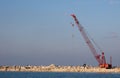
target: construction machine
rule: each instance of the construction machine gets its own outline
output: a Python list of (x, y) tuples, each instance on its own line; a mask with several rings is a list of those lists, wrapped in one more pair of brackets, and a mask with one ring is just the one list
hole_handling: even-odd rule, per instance
[[(92, 53), (97, 61), (99, 65), (99, 67), (108, 69), (112, 68), (112, 63), (108, 64), (106, 61), (105, 56), (103, 51), (102, 50), (101, 55), (97, 53), (97, 52), (93, 44), (92, 40), (89, 39), (91, 38), (89, 38), (87, 33), (86, 33), (84, 28), (79, 22), (76, 16), (74, 15), (76, 14), (71, 14), (71, 15), (73, 18), (77, 26), (85, 41)], [(111, 58), (110, 61), (111, 63)]]

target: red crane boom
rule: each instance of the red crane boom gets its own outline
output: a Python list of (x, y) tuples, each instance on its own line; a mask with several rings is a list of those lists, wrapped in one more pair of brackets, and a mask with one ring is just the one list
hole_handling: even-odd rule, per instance
[(100, 67), (107, 68), (109, 66), (110, 68), (111, 65), (110, 64), (106, 64), (105, 55), (104, 57), (104, 52), (102, 52), (102, 57), (99, 53), (98, 55), (97, 52), (95, 48), (94, 47), (94, 46), (86, 33), (83, 27), (79, 22), (75, 15), (73, 14), (71, 14), (71, 15), (74, 19), (77, 26), (83, 37), (91, 51), (97, 61), (98, 62)]

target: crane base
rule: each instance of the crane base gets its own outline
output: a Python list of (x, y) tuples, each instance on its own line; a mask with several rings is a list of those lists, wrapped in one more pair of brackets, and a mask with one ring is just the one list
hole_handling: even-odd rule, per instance
[(110, 64), (100, 64), (99, 67), (102, 68), (111, 69), (112, 67), (112, 65)]

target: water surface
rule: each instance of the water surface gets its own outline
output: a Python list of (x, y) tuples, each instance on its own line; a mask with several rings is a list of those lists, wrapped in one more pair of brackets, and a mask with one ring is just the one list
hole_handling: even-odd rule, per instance
[(71, 73), (63, 72), (65, 73), (61, 72), (63, 73), (59, 72), (0, 72), (0, 78), (120, 78), (120, 74), (118, 73)]

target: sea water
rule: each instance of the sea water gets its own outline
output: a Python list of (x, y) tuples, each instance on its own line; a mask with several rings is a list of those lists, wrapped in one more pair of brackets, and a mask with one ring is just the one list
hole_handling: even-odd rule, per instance
[(63, 72), (65, 73), (61, 72), (0, 72), (0, 78), (120, 78), (120, 74), (118, 73), (75, 73)]

